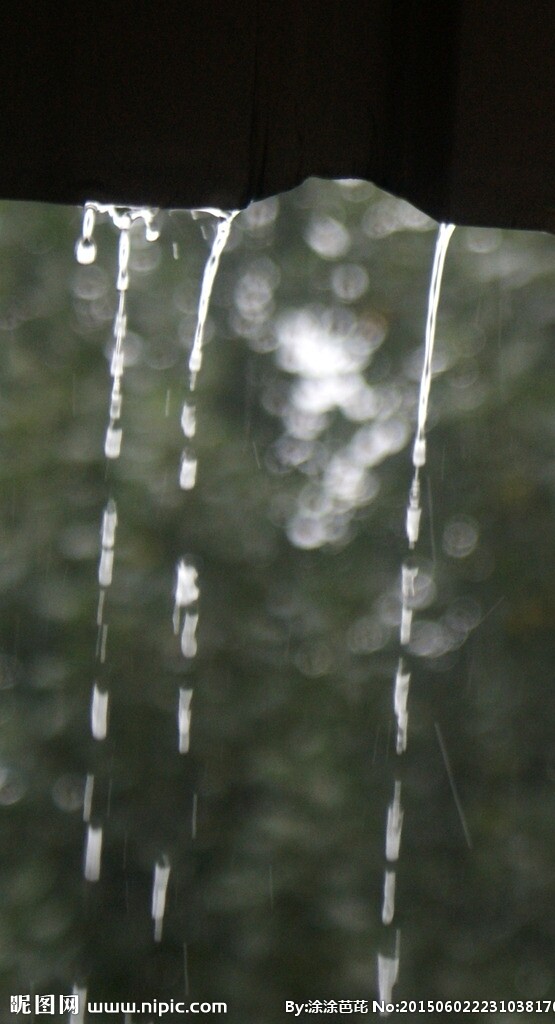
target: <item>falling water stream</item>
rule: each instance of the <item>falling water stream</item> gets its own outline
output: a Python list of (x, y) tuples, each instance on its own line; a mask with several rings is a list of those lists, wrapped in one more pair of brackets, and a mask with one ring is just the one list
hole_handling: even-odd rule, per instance
[[(121, 421), (123, 398), (122, 386), (126, 354), (125, 347), (127, 332), (127, 295), (129, 284), (130, 230), (136, 221), (144, 223), (147, 242), (158, 240), (158, 231), (152, 226), (157, 211), (145, 209), (125, 209), (89, 202), (84, 207), (82, 232), (76, 246), (76, 259), (83, 265), (91, 265), (96, 257), (96, 244), (94, 240), (95, 221), (98, 214), (107, 215), (119, 233), (116, 284), (118, 302), (113, 328), (114, 341), (110, 369), (112, 384), (109, 403), (109, 415), (105, 438), (104, 451), (107, 460), (118, 459), (121, 453), (122, 435)], [(94, 681), (91, 700), (91, 732), (95, 740), (104, 741), (108, 734), (109, 702), (110, 694), (107, 682), (107, 650), (109, 625), (105, 618), (106, 596), (113, 577), (118, 514), (115, 500), (110, 495), (102, 516), (100, 554), (98, 569), (99, 593), (97, 611), (98, 634), (96, 648), (98, 667), (98, 678)], [(87, 827), (85, 843), (84, 874), (87, 881), (96, 882), (100, 879), (104, 824), (90, 822), (93, 811), (95, 776), (90, 772), (86, 780), (83, 818)]]
[[(420, 474), (426, 462), (426, 430), (431, 383), (437, 318), (443, 271), (449, 242), (454, 230), (454, 225), (440, 224), (436, 242), (428, 296), (423, 364), (420, 382), (417, 423), (412, 455), (414, 469), (406, 515), (406, 530), (409, 552), (413, 551), (418, 542), (421, 516), (421, 489)], [(403, 654), (411, 640), (413, 609), (418, 568), (407, 561), (401, 567), (401, 615), (399, 635), (400, 651), (394, 680), (393, 703), (396, 725), (396, 753), (398, 759), (406, 751), (408, 734), (408, 704), (411, 676)], [(402, 783), (396, 772), (393, 796), (387, 812), (385, 843), (385, 865), (383, 885), (382, 922), (388, 929), (392, 929), (395, 916), (396, 866), (400, 855), (403, 820)], [(378, 988), (381, 1001), (391, 1004), (393, 987), (398, 978), (400, 965), (401, 929), (395, 929), (394, 938), (388, 935), (384, 944), (386, 951), (378, 953)]]

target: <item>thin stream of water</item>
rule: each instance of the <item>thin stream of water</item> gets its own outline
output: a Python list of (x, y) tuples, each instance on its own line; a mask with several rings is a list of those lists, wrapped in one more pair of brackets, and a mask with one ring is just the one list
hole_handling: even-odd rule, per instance
[(204, 331), (211, 297), (222, 254), (228, 241), (233, 221), (237, 215), (238, 211), (225, 212), (213, 210), (198, 212), (208, 212), (219, 218), (219, 223), (209, 256), (204, 269), (199, 300), (197, 323), (189, 361), (190, 381), (191, 392), (195, 390), (197, 377), (202, 364)]
[[(188, 366), (189, 372), (189, 385), (191, 396), (195, 390), (198, 375), (202, 364), (204, 336), (208, 311), (221, 257), (228, 241), (233, 221), (237, 215), (238, 210), (227, 213), (210, 209), (194, 212), (193, 217), (198, 213), (209, 213), (217, 218), (219, 222), (203, 273), (198, 305), (197, 320)], [(192, 490), (196, 484), (197, 460), (190, 443), (194, 439), (196, 432), (196, 408), (192, 398), (184, 402), (181, 417), (181, 427), (186, 443), (182, 452), (179, 479), (180, 487), (184, 490)]]
[[(406, 529), (409, 552), (413, 552), (419, 537), (421, 513), (421, 496), (420, 473), (426, 462), (426, 431), (437, 318), (443, 273), (447, 251), (455, 226), (450, 224), (440, 224), (436, 241), (428, 296), (423, 366), (420, 381), (417, 423), (412, 455), (413, 471), (406, 514)], [(402, 804), (402, 783), (396, 771), (393, 796), (387, 812), (385, 839), (385, 854), (386, 866), (384, 870), (381, 922), (389, 928), (394, 923), (395, 911), (396, 868), (400, 853), (404, 812)], [(408, 703), (411, 676), (402, 653), (398, 660), (393, 689), (393, 704), (397, 730), (396, 737), (396, 754), (399, 759), (406, 750), (408, 735)], [(378, 953), (378, 986), (380, 1002), (391, 1003), (393, 988), (399, 976), (400, 960), (401, 930), (396, 928), (393, 940), (389, 935), (386, 940), (387, 951)], [(413, 606), (418, 568), (406, 560), (401, 568), (401, 614), (399, 641), (401, 651), (410, 643), (412, 628)]]
[[(189, 359), (189, 386), (191, 397), (195, 389), (202, 362), (204, 333), (212, 294), (221, 258), (230, 235), (232, 224), (239, 211), (223, 212), (218, 209), (194, 211), (193, 216), (199, 213), (208, 213), (217, 218), (219, 222), (203, 272), (193, 343)], [(197, 569), (190, 563), (182, 559), (178, 562), (173, 617), (174, 634), (180, 635), (181, 654), (188, 660), (194, 659), (198, 649), (196, 633), (199, 619), (198, 608), (199, 590)], [(190, 443), (195, 438), (197, 425), (196, 408), (192, 397), (184, 401), (180, 422), (186, 445), (182, 452), (179, 477), (180, 488), (189, 491), (195, 487), (197, 472), (197, 459)], [(178, 722), (178, 748), (180, 753), (188, 753), (190, 745), (193, 688), (180, 686), (177, 716)], [(195, 802), (195, 827), (196, 831), (196, 806)]]

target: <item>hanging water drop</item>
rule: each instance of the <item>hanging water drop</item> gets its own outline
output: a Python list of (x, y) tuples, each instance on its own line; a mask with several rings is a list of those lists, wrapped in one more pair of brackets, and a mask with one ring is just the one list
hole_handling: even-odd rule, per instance
[(82, 232), (81, 236), (77, 243), (75, 251), (77, 260), (81, 265), (91, 265), (95, 260), (97, 251), (93, 236), (95, 221), (95, 212), (94, 208), (91, 204), (87, 204), (84, 209)]
[(81, 239), (77, 242), (76, 251), (76, 257), (78, 262), (82, 265), (89, 265), (93, 263), (96, 257), (96, 245), (93, 240)]

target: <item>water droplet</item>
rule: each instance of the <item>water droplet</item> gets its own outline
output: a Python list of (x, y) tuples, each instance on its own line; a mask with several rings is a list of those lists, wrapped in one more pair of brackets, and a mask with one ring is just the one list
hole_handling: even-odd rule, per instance
[(186, 607), (194, 603), (199, 598), (199, 589), (197, 584), (198, 574), (196, 569), (193, 565), (187, 564), (183, 559), (178, 563), (177, 570), (177, 578), (175, 594), (175, 604), (181, 607)]
[(117, 392), (113, 389), (110, 402), (110, 410), (109, 415), (111, 420), (116, 420), (121, 417), (122, 407), (122, 397), (121, 392)]
[(109, 695), (108, 691), (100, 691), (95, 682), (93, 689), (91, 707), (91, 729), (93, 737), (97, 740), (102, 740), (106, 738), (107, 732), (108, 707), (109, 703)]
[(119, 457), (121, 451), (122, 435), (122, 429), (117, 429), (110, 425), (108, 426), (106, 434), (104, 451), (107, 458), (114, 459)]
[(403, 818), (403, 811), (401, 805), (401, 782), (397, 780), (395, 783), (394, 796), (393, 800), (388, 809), (386, 832), (386, 857), (389, 862), (396, 862), (399, 856)]
[(403, 646), (410, 642), (412, 626), (412, 620), (413, 614), (412, 609), (409, 608), (403, 603), (401, 613), (400, 642)]
[(124, 371), (124, 353), (122, 349), (118, 347), (116, 347), (113, 353), (111, 361), (111, 375), (115, 378), (121, 378)]
[(115, 536), (118, 519), (116, 503), (111, 498), (107, 504), (106, 508), (103, 515), (102, 528), (102, 547), (107, 548), (113, 548), (115, 543)]
[(91, 265), (95, 260), (97, 252), (96, 245), (92, 239), (80, 238), (75, 249), (77, 261), (82, 265)]
[(183, 655), (187, 658), (194, 658), (197, 652), (197, 643), (195, 634), (198, 622), (198, 614), (186, 613), (184, 621), (181, 639), (181, 648)]
[(389, 925), (393, 920), (395, 909), (395, 900), (396, 872), (387, 869), (384, 874), (383, 906), (382, 907), (382, 922)]
[(112, 581), (113, 570), (114, 552), (112, 549), (103, 548), (101, 552), (98, 574), (99, 583), (101, 587), (108, 587)]
[(400, 958), (399, 956), (400, 936), (400, 932), (397, 932), (397, 947), (394, 956), (378, 954), (378, 988), (380, 1001), (391, 1004), (393, 991), (394, 986), (398, 978)]
[(102, 827), (95, 827), (90, 824), (87, 830), (85, 856), (84, 875), (87, 881), (94, 882), (99, 880), (101, 868), (101, 860), (103, 833)]
[(190, 743), (191, 707), (190, 707), (193, 694), (193, 689), (180, 688), (179, 695), (178, 720), (179, 744), (179, 753), (184, 753), (188, 752)]
[(167, 889), (171, 867), (168, 858), (165, 856), (159, 860), (155, 866), (154, 873), (152, 899), (152, 909), (151, 913), (155, 923), (155, 941), (161, 941), (163, 918), (165, 913), (165, 909)]
[(394, 710), (397, 722), (397, 738), (396, 745), (397, 753), (400, 754), (406, 749), (407, 742), (408, 722), (408, 716), (407, 705), (411, 674), (404, 672), (402, 659), (400, 659), (395, 679), (394, 698)]
[(184, 402), (181, 418), (181, 425), (184, 436), (190, 439), (194, 437), (196, 430), (196, 411), (194, 406)]
[(183, 453), (181, 464), (179, 480), (180, 487), (184, 490), (191, 490), (195, 487), (198, 464), (196, 458), (189, 456), (185, 453)]

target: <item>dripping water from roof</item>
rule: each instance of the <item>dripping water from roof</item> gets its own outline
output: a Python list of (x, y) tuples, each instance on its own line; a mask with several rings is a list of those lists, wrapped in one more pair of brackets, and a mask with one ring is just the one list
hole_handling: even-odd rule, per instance
[[(196, 408), (193, 398), (198, 376), (202, 365), (204, 336), (208, 311), (221, 257), (229, 238), (233, 221), (239, 211), (225, 212), (209, 208), (192, 212), (194, 217), (207, 212), (218, 219), (217, 229), (204, 269), (199, 297), (196, 326), (188, 364), (190, 397), (184, 401), (181, 417), (181, 427), (186, 442), (192, 442), (196, 433)], [(179, 477), (179, 484), (182, 490), (191, 490), (195, 487), (197, 471), (197, 459), (190, 443), (186, 443), (182, 453)]]
[[(115, 286), (117, 303), (113, 326), (113, 346), (110, 368), (112, 380), (109, 402), (108, 422), (105, 434), (104, 453), (108, 461), (119, 459), (121, 453), (123, 434), (121, 422), (123, 407), (123, 383), (127, 329), (127, 296), (130, 282), (129, 267), (131, 248), (131, 228), (136, 222), (143, 223), (147, 242), (155, 241), (160, 235), (153, 223), (158, 211), (145, 208), (122, 208), (90, 201), (84, 205), (82, 231), (75, 250), (77, 261), (83, 265), (90, 265), (95, 261), (97, 253), (94, 231), (98, 215), (107, 216), (118, 232), (118, 244)], [(109, 626), (105, 619), (107, 593), (113, 581), (118, 513), (116, 501), (110, 495), (102, 514), (100, 532), (100, 550), (98, 566), (98, 578), (99, 592), (97, 605), (96, 622), (98, 630), (95, 655), (99, 664), (98, 677), (93, 683), (90, 708), (91, 734), (96, 741), (105, 741), (108, 734), (110, 691), (105, 681)], [(103, 827), (90, 825), (93, 810), (94, 774), (87, 774), (83, 805), (83, 818), (87, 828), (85, 842), (84, 875), (88, 882), (96, 882), (100, 879), (103, 838)], [(108, 806), (105, 813), (109, 814), (110, 780)]]
[[(410, 487), (406, 512), (406, 530), (409, 552), (412, 553), (418, 542), (422, 509), (420, 473), (426, 462), (426, 431), (438, 308), (440, 299), (442, 278), (448, 246), (454, 230), (453, 224), (440, 224), (435, 247), (428, 295), (423, 364), (420, 382), (417, 421), (412, 453), (413, 475)], [(393, 798), (388, 808), (385, 835), (385, 866), (383, 879), (382, 922), (385, 926), (391, 926), (395, 916), (396, 866), (399, 857), (404, 813), (401, 798), (401, 781), (396, 770)], [(401, 653), (398, 659), (393, 689), (393, 705), (397, 729), (396, 754), (399, 759), (406, 750), (408, 734), (408, 702), (411, 677)], [(418, 568), (409, 558), (403, 562), (401, 570), (401, 613), (399, 635), (399, 645), (402, 651), (411, 642), (413, 611)], [(392, 990), (399, 976), (400, 962), (400, 929), (396, 930), (395, 955), (378, 953), (378, 986), (381, 1000), (391, 1004)]]
[[(212, 294), (221, 258), (230, 235), (232, 225), (238, 211), (224, 212), (217, 209), (208, 208), (194, 211), (193, 217), (208, 213), (217, 219), (218, 225), (203, 272), (197, 314), (197, 320), (188, 364), (189, 374), (189, 394), (182, 407), (180, 424), (185, 441), (180, 460), (179, 485), (183, 491), (192, 491), (196, 485), (198, 462), (192, 443), (196, 435), (197, 423), (197, 411), (193, 396), (202, 364), (204, 333)], [(197, 603), (199, 596), (198, 573), (193, 565), (181, 559), (177, 566), (177, 578), (173, 616), (173, 628), (176, 635), (180, 634), (180, 647), (183, 657), (190, 662), (195, 658), (198, 648), (196, 633), (199, 619)], [(190, 745), (192, 687), (180, 687), (177, 712), (178, 726), (178, 749), (180, 753), (188, 753)], [(183, 622), (180, 616), (184, 609)]]
[(237, 215), (238, 211), (232, 211), (227, 213), (210, 208), (194, 211), (193, 216), (198, 213), (210, 213), (219, 220), (217, 231), (204, 269), (199, 300), (197, 323), (189, 361), (190, 381), (191, 392), (195, 390), (197, 378), (202, 364), (204, 331), (211, 297), (222, 254), (228, 241), (233, 221)]
[[(419, 472), (426, 462), (426, 430), (432, 373), (432, 363), (434, 350), (437, 318), (445, 260), (450, 240), (455, 228), (453, 224), (440, 224), (437, 237), (428, 296), (424, 358), (419, 394), (417, 423), (412, 458), (414, 473), (410, 491), (407, 515), (407, 535), (410, 549), (414, 547), (418, 541), (420, 517), (420, 493)], [(409, 510), (412, 514), (409, 521)]]

